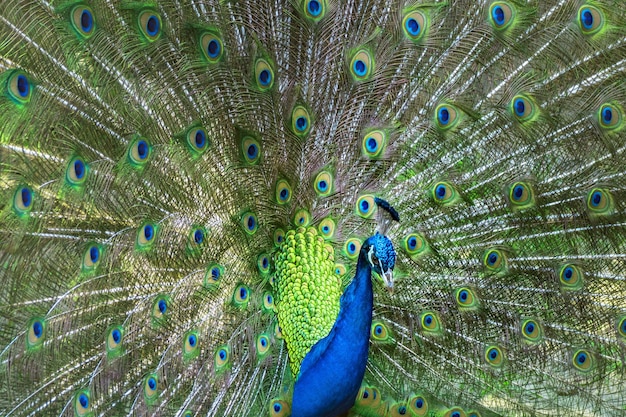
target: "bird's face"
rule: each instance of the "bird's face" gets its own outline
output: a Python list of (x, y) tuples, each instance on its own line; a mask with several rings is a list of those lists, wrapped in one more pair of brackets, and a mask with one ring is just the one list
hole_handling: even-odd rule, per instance
[(385, 236), (378, 233), (368, 239), (363, 246), (368, 261), (372, 269), (382, 277), (388, 289), (393, 290), (393, 270), (395, 263), (396, 254), (391, 241)]

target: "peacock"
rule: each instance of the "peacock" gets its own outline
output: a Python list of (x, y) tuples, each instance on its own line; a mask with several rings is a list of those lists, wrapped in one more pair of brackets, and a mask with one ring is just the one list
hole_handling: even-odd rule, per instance
[(8, 416), (188, 416), (354, 417), (625, 416), (626, 404), (626, 10), (618, 0), (7, 0), (0, 2), (0, 414)]

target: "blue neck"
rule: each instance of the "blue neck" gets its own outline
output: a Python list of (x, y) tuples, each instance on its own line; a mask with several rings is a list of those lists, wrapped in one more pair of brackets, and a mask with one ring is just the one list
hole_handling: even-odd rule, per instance
[(353, 405), (364, 375), (368, 357), (369, 337), (371, 329), (373, 302), (373, 295), (371, 277), (371, 268), (364, 252), (360, 252), (356, 275), (343, 294), (340, 301), (340, 310), (336, 321), (328, 336), (317, 342), (303, 360), (297, 380), (295, 384), (292, 405), (292, 417), (315, 417), (322, 416), (333, 417), (346, 413)]

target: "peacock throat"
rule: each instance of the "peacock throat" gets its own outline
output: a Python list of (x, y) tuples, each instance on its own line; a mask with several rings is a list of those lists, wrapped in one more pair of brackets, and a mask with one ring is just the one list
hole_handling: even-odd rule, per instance
[(276, 296), (276, 307), (278, 320), (289, 354), (291, 370), (294, 376), (298, 376), (301, 362), (316, 342), (326, 337), (332, 328), (339, 312), (339, 302), (342, 291), (341, 279), (335, 272), (334, 249), (326, 243), (314, 227), (300, 228), (288, 230), (275, 255), (275, 277), (273, 284)]

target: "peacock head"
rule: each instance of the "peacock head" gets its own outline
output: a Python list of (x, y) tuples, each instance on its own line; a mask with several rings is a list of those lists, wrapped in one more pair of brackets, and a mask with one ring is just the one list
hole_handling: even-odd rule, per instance
[(396, 254), (391, 240), (385, 236), (378, 233), (366, 240), (361, 249), (373, 271), (377, 272), (383, 279), (385, 284), (389, 290), (393, 290), (393, 270), (395, 263)]

